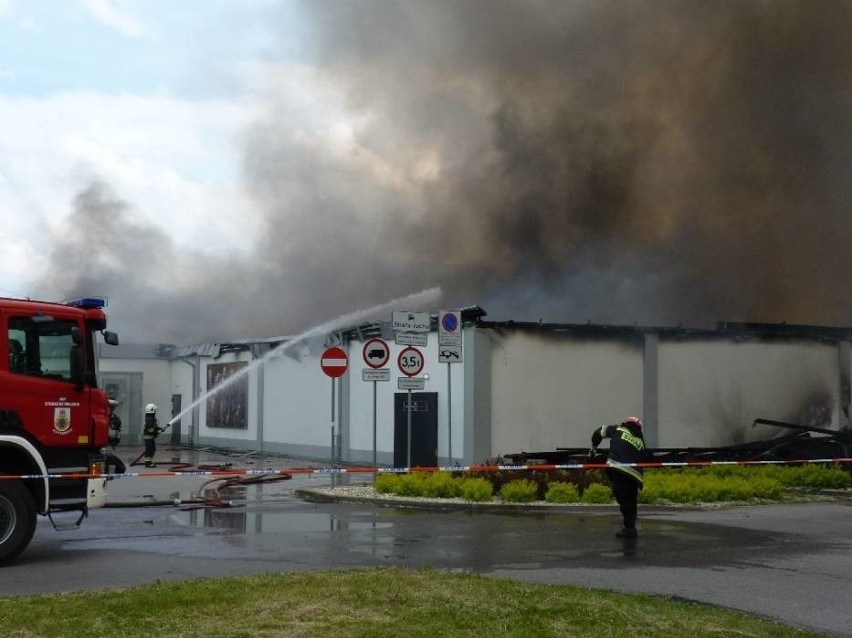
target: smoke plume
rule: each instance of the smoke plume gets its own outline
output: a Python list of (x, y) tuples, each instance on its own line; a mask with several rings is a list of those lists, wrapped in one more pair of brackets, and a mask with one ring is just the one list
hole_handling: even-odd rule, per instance
[[(338, 93), (348, 124), (341, 142), (332, 145), (318, 132), (295, 126), (285, 97), (247, 133), (244, 164), (247, 188), (265, 216), (265, 231), (252, 260), (181, 254), (154, 228), (133, 228), (134, 240), (93, 247), (77, 236), (62, 240), (52, 258), (62, 276), (50, 283), (62, 289), (121, 291), (122, 317), (150, 339), (182, 340), (295, 333), (315, 322), (434, 285), (442, 286), (445, 307), (479, 304), (495, 319), (702, 326), (719, 320), (849, 325), (852, 309), (848, 283), (852, 268), (849, 166), (852, 161), (852, 3), (845, 0), (684, 2), (677, 0), (431, 0), (427, 2), (363, 0), (352, 2), (304, 2), (306, 62)], [(132, 224), (131, 207), (93, 184), (74, 203), (80, 225)], [(66, 266), (82, 253), (89, 269), (81, 276)]]

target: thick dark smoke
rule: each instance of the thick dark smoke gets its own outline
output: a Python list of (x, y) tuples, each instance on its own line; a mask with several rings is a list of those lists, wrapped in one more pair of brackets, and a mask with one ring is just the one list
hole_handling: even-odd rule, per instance
[(255, 301), (261, 294), (254, 284), (256, 266), (231, 258), (177, 250), (172, 240), (162, 230), (138, 218), (132, 206), (120, 200), (102, 183), (94, 182), (75, 198), (71, 215), (61, 232), (50, 258), (49, 276), (40, 284), (41, 298), (60, 299), (84, 295), (103, 294), (109, 298), (108, 312), (112, 329), (118, 330), (124, 341), (199, 342), (211, 338), (234, 338), (254, 329), (260, 330), (266, 321), (253, 315), (259, 306)]
[[(92, 252), (87, 242), (67, 239), (54, 255), (58, 273), (79, 249), (94, 267), (85, 276), (53, 281), (67, 288), (121, 288), (141, 333), (158, 340), (294, 333), (314, 322), (433, 285), (443, 286), (446, 306), (481, 304), (492, 319), (705, 325), (721, 320), (849, 325), (852, 311), (848, 282), (852, 274), (852, 183), (847, 174), (852, 161), (852, 6), (848, 0), (691, 2), (650, 0), (634, 1), (432, 0), (425, 2), (355, 0), (351, 2), (305, 2), (300, 6), (309, 26), (305, 60), (341, 92), (354, 133), (344, 146), (332, 148), (293, 123), (286, 99), (248, 134), (245, 158), (247, 186), (265, 213), (266, 228), (254, 260), (231, 263), (210, 256), (175, 256), (169, 241), (150, 228), (133, 229), (145, 242), (108, 244)], [(95, 186), (80, 195), (75, 208), (82, 220), (130, 224), (123, 208)], [(163, 269), (179, 287), (165, 294), (158, 278)]]

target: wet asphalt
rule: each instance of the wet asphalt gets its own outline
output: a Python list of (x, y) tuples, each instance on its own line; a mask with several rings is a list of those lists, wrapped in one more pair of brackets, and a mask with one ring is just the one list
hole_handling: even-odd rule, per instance
[[(504, 511), (414, 509), (363, 503), (305, 501), (295, 493), (339, 482), (371, 482), (370, 476), (296, 475), (287, 480), (226, 487), (207, 476), (150, 476), (121, 478), (110, 482), (108, 508), (93, 511), (78, 530), (55, 531), (48, 520), (40, 518), (33, 542), (16, 562), (0, 569), (0, 595), (23, 595), (127, 587), (151, 582), (265, 573), (389, 566), (468, 572), (535, 583), (575, 585), (680, 598), (733, 608), (832, 635), (852, 636), (852, 507), (846, 502), (734, 507), (708, 510), (640, 508), (639, 539), (621, 540), (614, 537), (620, 519), (615, 507), (579, 508), (514, 508)], [(272, 469), (323, 465), (276, 458), (168, 450), (160, 456), (192, 463), (231, 463), (235, 468)], [(193, 503), (172, 505), (173, 498), (194, 502), (201, 494), (232, 502), (232, 507), (201, 507)], [(125, 460), (135, 459), (135, 450), (119, 450)], [(133, 466), (128, 471), (146, 473), (151, 471)], [(165, 473), (169, 466), (162, 463), (156, 472)]]

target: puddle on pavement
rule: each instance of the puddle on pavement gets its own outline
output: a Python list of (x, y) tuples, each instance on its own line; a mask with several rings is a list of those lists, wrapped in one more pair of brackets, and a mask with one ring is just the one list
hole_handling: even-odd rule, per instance
[(169, 522), (194, 527), (221, 530), (241, 534), (302, 533), (374, 530), (390, 528), (394, 523), (384, 520), (378, 520), (378, 515), (368, 514), (357, 516), (348, 515), (343, 517), (333, 513), (305, 512), (274, 512), (254, 511), (238, 507), (233, 508), (201, 508), (172, 514), (169, 518)]
[(281, 510), (282, 502), (302, 501), (292, 495), (298, 481), (270, 479), (258, 482), (234, 485), (212, 481), (196, 492), (171, 492), (163, 502), (180, 503), (180, 510), (170, 513), (166, 518), (154, 517), (148, 522), (153, 525), (165, 523), (243, 534), (304, 533), (331, 531), (353, 531), (385, 529), (394, 526), (377, 512), (339, 514), (287, 509)]

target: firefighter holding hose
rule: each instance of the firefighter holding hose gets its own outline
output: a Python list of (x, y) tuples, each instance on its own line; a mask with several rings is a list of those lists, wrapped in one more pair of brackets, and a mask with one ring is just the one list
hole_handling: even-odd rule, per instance
[(642, 430), (642, 422), (639, 418), (631, 416), (626, 418), (621, 424), (603, 426), (594, 431), (591, 442), (593, 455), (597, 453), (596, 449), (604, 437), (610, 439), (610, 448), (607, 460), (607, 474), (612, 484), (613, 494), (619, 506), (623, 519), (623, 528), (615, 535), (620, 538), (637, 538), (636, 524), (638, 505), (638, 493), (643, 487), (643, 468), (632, 466), (645, 458), (646, 448)]
[(144, 450), (144, 463), (146, 467), (155, 467), (154, 457), (156, 452), (156, 437), (166, 428), (160, 428), (156, 417), (157, 407), (154, 403), (149, 403), (145, 409), (145, 419), (143, 428)]

